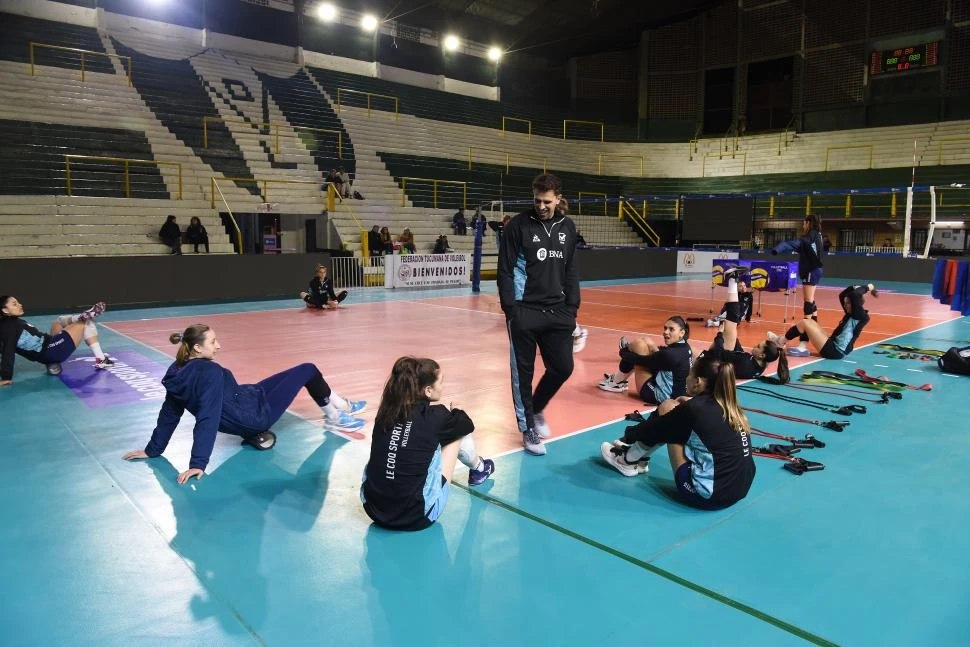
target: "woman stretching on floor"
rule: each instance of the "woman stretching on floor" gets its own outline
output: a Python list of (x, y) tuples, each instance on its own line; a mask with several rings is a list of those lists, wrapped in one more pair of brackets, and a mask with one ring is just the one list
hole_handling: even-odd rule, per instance
[(625, 338), (620, 339), (620, 360), (617, 372), (605, 376), (597, 385), (603, 390), (622, 393), (627, 391), (629, 376), (635, 371), (636, 392), (630, 392), (633, 397), (641, 398), (647, 404), (658, 405), (668, 399), (686, 394), (686, 380), (692, 361), (692, 351), (687, 341), (689, 334), (689, 326), (681, 316), (673, 316), (665, 322), (663, 330), (664, 347), (658, 347), (654, 341), (646, 337), (637, 339), (628, 344)]
[(345, 289), (338, 294), (334, 293), (333, 281), (328, 278), (328, 274), (326, 266), (318, 264), (315, 271), (315, 276), (309, 281), (309, 292), (301, 292), (300, 296), (304, 301), (308, 307), (322, 308), (327, 307), (334, 309), (349, 295)]
[(839, 300), (846, 313), (830, 337), (814, 319), (803, 319), (789, 329), (783, 338), (769, 332), (769, 340), (782, 344), (805, 333), (821, 357), (827, 359), (841, 359), (852, 352), (855, 342), (870, 319), (868, 312), (864, 307), (864, 296), (869, 293), (878, 299), (879, 292), (872, 283), (862, 286), (849, 286), (839, 294)]
[(94, 369), (103, 369), (115, 363), (101, 349), (96, 328), (93, 319), (105, 311), (105, 304), (100, 302), (80, 314), (60, 316), (54, 321), (49, 334), (43, 333), (22, 319), (24, 308), (14, 296), (0, 296), (0, 374), (0, 386), (11, 385), (14, 373), (15, 353), (27, 359), (46, 365), (49, 373), (55, 376), (61, 372), (60, 364), (73, 354), (83, 338), (95, 356)]
[(468, 484), (474, 486), (484, 483), (495, 470), (494, 462), (477, 455), (472, 435), (475, 426), (464, 411), (435, 403), (443, 396), (443, 375), (436, 361), (424, 358), (401, 357), (395, 363), (385, 387), (375, 423), (369, 460), (364, 472), (360, 495), (366, 514), (379, 526), (401, 530), (421, 530), (433, 524), (442, 513), (448, 498), (449, 487), (457, 460), (469, 467)]
[(742, 314), (742, 307), (738, 299), (738, 287), (737, 278), (747, 272), (747, 268), (735, 267), (724, 272), (728, 293), (727, 302), (723, 305), (727, 317), (721, 324), (721, 330), (717, 333), (710, 351), (719, 354), (722, 359), (733, 364), (736, 379), (752, 379), (761, 376), (772, 361), (778, 360), (777, 374), (780, 381), (786, 384), (790, 379), (787, 358), (784, 344), (769, 340), (754, 345), (750, 353), (745, 352), (738, 339), (737, 330)]
[(692, 366), (687, 382), (690, 397), (667, 401), (645, 422), (627, 428), (623, 437), (612, 443), (601, 443), (601, 454), (608, 464), (625, 476), (633, 476), (647, 472), (650, 455), (663, 445), (667, 445), (669, 459), (680, 498), (689, 506), (706, 510), (715, 510), (729, 507), (746, 496), (755, 477), (755, 467), (749, 438), (750, 424), (737, 402), (734, 370), (731, 363), (722, 361), (713, 354), (704, 352)]
[(211, 456), (217, 432), (241, 436), (244, 443), (261, 450), (272, 449), (277, 437), (269, 429), (283, 414), (302, 388), (306, 388), (312, 398), (323, 410), (328, 428), (338, 431), (358, 430), (364, 426), (364, 421), (349, 415), (361, 412), (367, 403), (360, 401), (349, 401), (333, 393), (314, 364), (304, 363), (272, 376), (254, 385), (239, 385), (230, 371), (212, 360), (221, 347), (213, 330), (205, 324), (194, 324), (181, 333), (172, 334), (169, 341), (179, 345), (177, 356), (162, 381), (167, 393), (151, 438), (144, 450), (133, 450), (122, 457), (127, 460), (159, 457), (164, 452), (185, 410), (195, 415), (194, 437), (189, 469), (180, 473), (177, 480), (182, 485), (192, 477), (201, 478)]

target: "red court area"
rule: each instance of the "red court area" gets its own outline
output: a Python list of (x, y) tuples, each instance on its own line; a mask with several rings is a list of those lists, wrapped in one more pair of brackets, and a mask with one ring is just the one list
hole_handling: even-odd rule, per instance
[[(168, 335), (200, 320), (214, 327), (223, 348), (216, 360), (234, 372), (239, 383), (254, 382), (301, 362), (315, 362), (336, 391), (345, 396), (369, 401), (363, 417), (372, 423), (384, 384), (394, 360), (401, 355), (428, 356), (443, 366), (445, 385), (444, 402), (465, 409), (475, 421), (480, 450), (487, 456), (521, 447), (511, 400), (508, 342), (504, 319), (495, 294), (422, 299), (417, 291), (413, 300), (353, 304), (336, 311), (309, 310), (305, 308), (145, 320), (111, 323), (107, 327), (174, 357), (176, 347), (168, 343)], [(615, 420), (644, 405), (637, 398), (598, 390), (596, 382), (617, 366), (617, 343), (620, 336), (659, 335), (666, 318), (672, 315), (708, 317), (711, 304), (710, 283), (700, 280), (583, 288), (579, 322), (590, 331), (586, 349), (575, 355), (575, 372), (545, 413), (556, 437)], [(866, 299), (872, 320), (857, 342), (857, 348), (959, 316), (928, 297), (884, 292), (879, 299)], [(800, 295), (792, 295), (788, 322), (784, 322), (784, 294), (763, 294), (761, 316), (756, 315), (741, 327), (741, 339), (746, 348), (763, 339), (768, 329), (781, 334), (801, 310)], [(820, 287), (816, 294), (822, 326), (830, 332), (842, 316), (837, 297), (842, 287)], [(322, 425), (320, 410), (304, 392), (294, 403), (290, 411)], [(708, 347), (716, 331), (692, 322), (690, 341), (696, 353)], [(724, 288), (715, 288), (713, 307), (718, 312), (724, 297)], [(792, 367), (818, 358), (792, 359)], [(537, 358), (536, 380), (541, 374), (541, 360)], [(370, 428), (357, 438), (370, 438)]]

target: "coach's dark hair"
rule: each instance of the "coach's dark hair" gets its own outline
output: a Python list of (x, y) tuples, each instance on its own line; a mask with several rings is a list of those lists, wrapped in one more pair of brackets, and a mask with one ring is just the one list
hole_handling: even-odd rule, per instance
[(777, 378), (784, 384), (790, 382), (790, 375), (788, 366), (787, 355), (784, 347), (770, 340), (765, 342), (763, 360), (766, 365), (778, 359)]
[(673, 316), (669, 317), (668, 316), (667, 321), (672, 321), (684, 330), (684, 335), (683, 339), (686, 340), (689, 338), (689, 331), (690, 333), (689, 325), (686, 320), (682, 317), (678, 315)]
[(175, 344), (180, 344), (176, 358), (176, 365), (181, 367), (185, 365), (191, 358), (194, 346), (203, 344), (205, 340), (205, 335), (211, 328), (205, 324), (194, 324), (185, 329), (182, 333), (172, 333), (169, 338), (170, 343)]
[(12, 295), (2, 295), (0, 298), (0, 316), (9, 316), (2, 313), (2, 308), (6, 307), (9, 300), (13, 298)]
[(822, 222), (821, 217), (817, 214), (813, 213), (811, 214), (807, 214), (804, 219), (805, 221), (810, 223), (810, 228), (815, 230), (821, 232), (822, 226)]
[(440, 371), (440, 367), (437, 362), (431, 359), (406, 356), (396, 360), (385, 386), (375, 421), (375, 430), (382, 429), (388, 432), (397, 424), (407, 420), (412, 408), (422, 395), (425, 388), (432, 385), (437, 381)]
[(536, 176), (532, 183), (532, 189), (537, 192), (541, 192), (553, 191), (557, 196), (561, 196), (562, 192), (562, 183), (559, 177), (552, 174), (544, 173)]

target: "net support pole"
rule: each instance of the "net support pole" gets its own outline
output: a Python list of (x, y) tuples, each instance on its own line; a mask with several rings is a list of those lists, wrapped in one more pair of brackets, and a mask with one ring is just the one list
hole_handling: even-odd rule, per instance
[(472, 284), (472, 292), (476, 294), (480, 293), (482, 256), (483, 250), (484, 218), (480, 218), (476, 223), (473, 253)]
[(903, 249), (902, 254), (903, 258), (907, 258), (909, 256), (911, 245), (910, 241), (913, 203), (914, 194), (913, 193), (913, 187), (907, 187), (904, 227)]
[(929, 186), (930, 200), (930, 220), (925, 246), (921, 258), (928, 258), (937, 221), (936, 198), (935, 186)]

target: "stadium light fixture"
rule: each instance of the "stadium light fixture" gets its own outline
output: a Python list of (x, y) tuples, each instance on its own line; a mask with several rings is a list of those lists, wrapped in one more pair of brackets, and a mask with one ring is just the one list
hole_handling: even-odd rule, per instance
[(504, 52), (498, 47), (492, 46), (494, 47), (490, 47), (487, 53), (488, 60), (495, 62), (498, 62), (501, 58)]
[(318, 5), (317, 12), (318, 17), (321, 21), (328, 22), (333, 22), (337, 16), (337, 8), (331, 3), (325, 2)]
[(459, 47), (461, 43), (458, 37), (452, 34), (450, 34), (445, 37), (443, 42), (444, 48), (448, 51), (456, 51)]
[(364, 31), (369, 32), (373, 32), (377, 29), (378, 25), (378, 21), (377, 17), (372, 14), (365, 14), (361, 19), (361, 27)]

